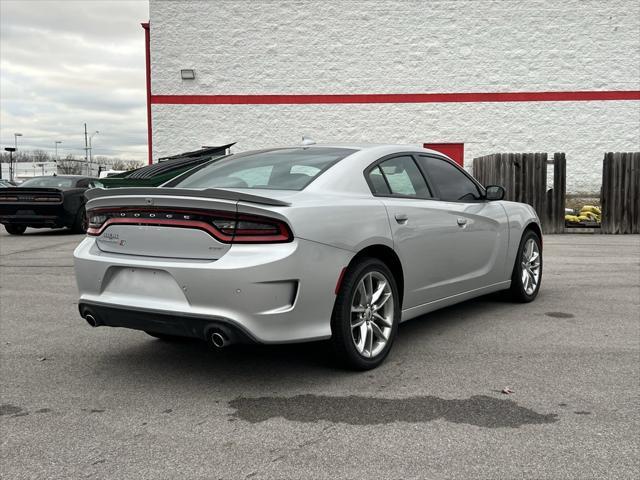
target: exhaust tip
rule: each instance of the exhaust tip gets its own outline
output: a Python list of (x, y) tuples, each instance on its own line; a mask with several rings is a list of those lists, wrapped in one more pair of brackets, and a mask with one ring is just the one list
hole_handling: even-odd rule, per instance
[(95, 317), (91, 314), (86, 314), (85, 317), (85, 319), (90, 326), (92, 327), (96, 327), (98, 326), (98, 322)]
[(213, 345), (217, 348), (222, 348), (226, 346), (227, 345), (227, 341), (225, 337), (222, 333), (218, 332), (215, 332), (211, 334), (211, 341)]

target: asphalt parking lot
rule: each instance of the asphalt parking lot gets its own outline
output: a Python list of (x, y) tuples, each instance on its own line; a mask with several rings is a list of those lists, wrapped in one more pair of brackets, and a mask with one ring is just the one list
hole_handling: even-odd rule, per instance
[[(545, 237), (543, 288), (536, 302), (516, 306), (493, 296), (461, 304), (405, 324), (386, 364), (365, 374), (340, 371), (325, 359), (325, 345), (243, 346), (214, 353), (198, 342), (166, 343), (140, 332), (90, 327), (78, 316), (71, 253), (82, 237), (61, 231), (49, 232), (28, 231), (23, 237), (12, 237), (0, 232), (0, 383), (0, 477), (7, 478), (393, 478), (636, 478), (640, 472), (639, 448), (640, 308), (640, 236), (563, 235)], [(500, 392), (507, 385), (516, 393), (507, 396)]]

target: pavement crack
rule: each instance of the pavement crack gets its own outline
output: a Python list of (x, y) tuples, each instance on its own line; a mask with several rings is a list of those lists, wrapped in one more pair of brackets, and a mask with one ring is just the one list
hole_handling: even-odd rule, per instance
[(0, 416), (9, 415), (15, 415), (20, 413), (24, 410), (21, 407), (10, 404), (3, 404), (1, 405), (0, 406)]

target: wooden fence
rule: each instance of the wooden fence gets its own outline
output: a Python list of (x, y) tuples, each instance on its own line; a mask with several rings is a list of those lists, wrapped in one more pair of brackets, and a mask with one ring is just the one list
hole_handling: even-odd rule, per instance
[(602, 217), (601, 232), (615, 234), (640, 233), (640, 152), (626, 153), (605, 153), (603, 164), (603, 180), (601, 194)]
[[(544, 233), (560, 233), (564, 231), (564, 218), (566, 179), (566, 159), (564, 153), (554, 153), (553, 162), (549, 162), (547, 153), (498, 153), (473, 159), (473, 173), (476, 179), (484, 185), (502, 185), (505, 189), (505, 199), (529, 204), (533, 206), (540, 218)], [(547, 163), (553, 163), (554, 173), (553, 187), (547, 191)]]
[(566, 186), (566, 158), (565, 153), (555, 152), (553, 159), (553, 185), (546, 193), (546, 210), (542, 225), (546, 222), (545, 233), (562, 233), (565, 229)]

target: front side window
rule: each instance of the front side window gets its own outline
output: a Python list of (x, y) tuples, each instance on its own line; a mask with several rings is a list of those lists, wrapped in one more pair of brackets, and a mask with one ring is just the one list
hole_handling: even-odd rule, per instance
[(425, 180), (412, 157), (407, 155), (396, 157), (383, 161), (369, 172), (369, 178), (370, 184), (375, 194), (382, 195), (387, 195), (391, 194), (395, 195), (427, 198), (431, 196)]
[(310, 148), (292, 148), (253, 152), (245, 154), (233, 155), (214, 162), (196, 171), (172, 186), (183, 188), (225, 188), (302, 190), (314, 179), (320, 175), (327, 169), (345, 157), (355, 152), (355, 150), (343, 148), (317, 147)]
[(447, 201), (467, 201), (471, 202), (482, 198), (481, 194), (476, 184), (454, 165), (445, 160), (439, 158), (424, 156), (419, 156), (418, 161), (426, 172), (429, 179), (432, 184), (440, 193), (440, 200)]

